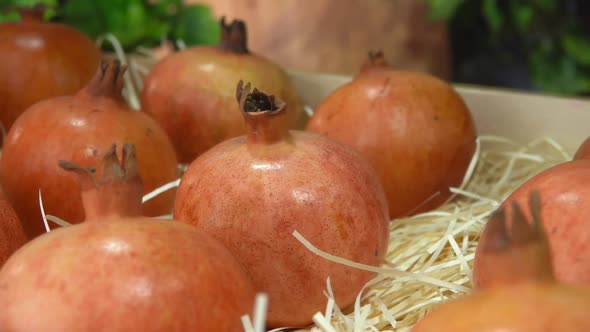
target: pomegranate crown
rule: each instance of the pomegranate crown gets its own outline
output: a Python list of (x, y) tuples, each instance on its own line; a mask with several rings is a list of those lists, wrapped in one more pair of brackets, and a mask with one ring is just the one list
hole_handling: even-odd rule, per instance
[(244, 87), (244, 83), (241, 79), (238, 83), (236, 90), (236, 98), (242, 111), (248, 113), (253, 113), (264, 112), (275, 113), (280, 111), (287, 105), (282, 100), (272, 95), (268, 95), (255, 88), (252, 91), (251, 83), (247, 83)]
[(532, 221), (527, 223), (527, 219), (518, 202), (514, 201), (511, 203), (512, 219), (511, 232), (508, 232), (506, 213), (505, 208), (501, 207), (496, 210), (492, 215), (486, 226), (491, 235), (492, 241), (486, 242), (482, 250), (497, 252), (508, 250), (514, 247), (537, 243), (543, 245), (548, 252), (546, 235), (543, 228), (540, 212), (540, 195), (538, 191), (532, 191), (529, 198), (529, 209)]

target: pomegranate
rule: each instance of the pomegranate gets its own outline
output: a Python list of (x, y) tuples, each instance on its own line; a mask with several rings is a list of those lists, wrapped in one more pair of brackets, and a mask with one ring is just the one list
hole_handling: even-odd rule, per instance
[(154, 117), (163, 127), (173, 141), (180, 163), (189, 163), (198, 156), (215, 145), (227, 139), (245, 134), (246, 130), (242, 118), (236, 110), (232, 92), (238, 79), (246, 79), (256, 86), (285, 100), (291, 107), (286, 123), (291, 128), (303, 128), (303, 122), (306, 118), (294, 89), (286, 73), (281, 67), (260, 55), (251, 52), (247, 46), (246, 24), (242, 21), (234, 20), (227, 26), (223, 17), (220, 21), (222, 33), (220, 44), (216, 47), (208, 46), (195, 46), (169, 55), (152, 67), (145, 79), (141, 95), (142, 109)]
[(334, 291), (337, 302), (342, 308), (352, 304), (357, 294), (374, 273), (347, 267), (324, 259), (307, 250), (292, 234), (297, 231), (314, 245), (332, 254), (365, 264), (377, 266), (383, 263), (388, 243), (388, 224), (389, 220), (384, 192), (374, 171), (355, 150), (314, 133), (287, 129), (289, 106), (278, 98), (254, 89), (240, 81), (237, 88), (237, 100), (247, 128), (247, 135), (227, 140), (204, 153), (192, 162), (183, 177), (178, 189), (174, 210), (174, 219), (194, 225), (222, 241), (249, 272), (257, 289), (269, 295), (268, 325), (272, 327), (309, 324), (314, 313), (325, 308), (326, 300), (324, 293), (328, 276)]
[(42, 21), (43, 5), (32, 8), (20, 8), (21, 21), (0, 24), (0, 121), (6, 130), (10, 129), (16, 118), (30, 106), (39, 101), (49, 98), (74, 93), (86, 85), (98, 67), (101, 56), (100, 50), (89, 37), (71, 27), (58, 23)]
[(0, 190), (0, 268), (9, 257), (9, 256), (26, 242), (26, 238), (20, 221), (14, 210), (8, 201), (3, 196), (1, 189)]
[[(547, 234), (553, 260), (554, 276), (560, 281), (573, 284), (590, 286), (590, 223), (589, 219), (590, 213), (590, 160), (579, 160), (566, 162), (552, 167), (536, 175), (524, 183), (511, 194), (502, 204), (509, 211), (513, 202), (524, 203), (532, 191), (539, 190), (544, 198), (542, 209), (543, 221)], [(494, 259), (484, 252), (476, 253), (474, 264), (474, 282), (477, 287), (485, 287), (494, 281), (495, 277), (494, 273), (495, 267), (493, 263)], [(480, 238), (479, 246), (486, 246), (490, 236), (485, 229)], [(510, 217), (507, 224), (511, 225)]]
[(141, 181), (133, 146), (125, 145), (119, 163), (114, 146), (105, 153), (101, 168), (97, 171), (64, 161), (59, 162), (63, 168), (78, 174), (82, 190), (82, 198), (86, 212), (86, 219), (83, 223), (55, 230), (36, 238), (24, 246), (11, 257), (0, 271), (0, 330), (13, 332), (54, 331), (114, 331), (171, 331), (242, 331), (240, 317), (252, 310), (255, 295), (253, 285), (243, 268), (222, 244), (195, 228), (178, 222), (152, 219), (141, 216)]
[[(62, 171), (57, 165), (57, 160), (64, 159), (85, 166), (96, 164), (112, 142), (136, 144), (139, 155), (139, 168), (145, 184), (143, 189), (150, 191), (178, 177), (177, 159), (171, 142), (159, 125), (145, 113), (134, 111), (127, 105), (121, 94), (124, 74), (127, 69), (117, 60), (102, 63), (90, 83), (75, 95), (50, 98), (35, 104), (20, 116), (8, 133), (0, 161), (0, 180), (6, 195), (21, 219), (27, 236), (33, 238), (45, 231), (38, 203), (38, 191), (42, 191), (46, 212), (74, 223), (80, 223), (84, 217), (81, 199), (77, 195), (79, 185), (74, 175)], [(155, 216), (171, 213), (175, 191), (170, 191), (145, 204), (146, 216)]]
[(441, 305), (429, 313), (413, 328), (412, 332), (448, 331), (459, 332), (498, 331), (525, 332), (535, 332), (558, 331), (563, 332), (586, 331), (590, 329), (590, 321), (587, 316), (587, 312), (590, 307), (590, 288), (562, 284), (556, 281), (552, 274), (551, 257), (540, 218), (540, 199), (537, 191), (531, 194), (531, 210), (532, 220), (525, 220), (524, 212), (520, 210), (519, 203), (513, 202), (511, 223), (507, 222), (505, 207), (501, 207), (493, 214), (486, 227), (489, 240), (478, 246), (477, 251), (493, 257), (493, 269), (487, 270), (496, 277), (494, 282), (484, 289), (478, 289), (473, 293)]
[(447, 83), (428, 74), (409, 71), (392, 70), (384, 61), (382, 52), (373, 53), (352, 81), (339, 87), (319, 104), (305, 129), (320, 133), (356, 149), (373, 165), (379, 175), (387, 195), (390, 215), (393, 218), (406, 216), (436, 208), (450, 197), (449, 187), (460, 185), (475, 151), (476, 143), (476, 128), (470, 112), (460, 95)]

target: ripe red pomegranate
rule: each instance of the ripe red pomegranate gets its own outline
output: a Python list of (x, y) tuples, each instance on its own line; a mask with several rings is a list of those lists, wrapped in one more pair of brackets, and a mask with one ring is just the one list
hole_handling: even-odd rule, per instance
[(296, 230), (313, 244), (332, 254), (365, 264), (377, 266), (383, 263), (388, 243), (388, 230), (389, 220), (384, 192), (374, 171), (360, 155), (348, 147), (317, 134), (287, 129), (289, 106), (280, 99), (257, 90), (250, 91), (250, 83), (243, 88), (241, 80), (237, 89), (239, 108), (247, 126), (247, 135), (227, 140), (206, 152), (191, 163), (178, 189), (174, 212), (175, 219), (194, 225), (222, 241), (247, 269), (258, 290), (269, 294), (268, 326), (274, 327), (309, 324), (315, 312), (325, 309), (326, 299), (324, 293), (328, 276), (334, 290), (337, 302), (342, 308), (352, 304), (359, 291), (375, 274), (328, 261), (309, 251), (292, 235)]
[(240, 316), (251, 313), (255, 295), (252, 283), (243, 268), (220, 242), (193, 227), (173, 221), (151, 219), (141, 216), (142, 183), (133, 146), (125, 144), (120, 163), (114, 146), (106, 152), (100, 169), (96, 170), (61, 161), (60, 166), (77, 174), (81, 187), (86, 216), (86, 222), (52, 231), (36, 238), (24, 246), (11, 257), (0, 271), (0, 330), (13, 332), (62, 331), (92, 332), (97, 331), (125, 332), (130, 331), (160, 332), (219, 331), (242, 331)]
[(27, 241), (20, 221), (16, 213), (10, 204), (6, 199), (2, 193), (1, 188), (0, 189), (0, 268), (8, 258), (11, 255)]
[(21, 15), (21, 21), (0, 24), (0, 121), (5, 130), (9, 130), (16, 118), (32, 105), (37, 102), (48, 98), (74, 93), (85, 86), (92, 77), (98, 67), (101, 56), (100, 50), (89, 37), (71, 27), (59, 23), (43, 21), (43, 5), (32, 8), (18, 8)]
[(391, 219), (430, 210), (445, 202), (451, 195), (449, 187), (460, 186), (475, 151), (476, 143), (476, 128), (470, 112), (460, 95), (447, 83), (428, 74), (391, 69), (384, 61), (382, 53), (370, 54), (369, 60), (354, 79), (338, 88), (318, 105), (307, 126), (307, 130), (322, 134), (354, 148), (366, 158), (376, 170), (386, 191)]
[[(525, 182), (510, 195), (502, 204), (507, 210), (511, 210), (513, 202), (524, 204), (532, 191), (539, 191), (544, 198), (542, 209), (542, 218), (547, 234), (553, 260), (554, 276), (561, 282), (590, 286), (590, 160), (576, 160), (562, 163), (545, 170)], [(489, 284), (494, 282), (496, 268), (493, 263), (494, 259), (483, 252), (476, 253), (474, 264), (474, 282), (477, 287), (485, 287)], [(488, 241), (494, 241), (485, 229), (480, 236), (479, 246), (486, 246)], [(513, 219), (508, 218), (509, 228)]]
[(510, 228), (507, 220), (505, 207), (500, 207), (491, 218), (486, 226), (488, 240), (478, 245), (477, 252), (488, 256), (486, 273), (493, 274), (493, 282), (486, 285), (484, 289), (479, 288), (473, 293), (443, 304), (436, 308), (428, 314), (413, 328), (411, 332), (473, 332), (488, 331), (541, 332), (554, 331), (573, 332), (590, 330), (590, 321), (587, 316), (590, 306), (590, 288), (563, 284), (556, 281), (552, 274), (551, 255), (541, 220), (541, 204), (538, 192), (532, 192), (531, 197), (531, 211), (526, 214), (533, 216), (527, 221), (519, 203), (513, 202)]
[[(84, 220), (84, 212), (78, 192), (79, 185), (75, 175), (64, 172), (57, 165), (58, 159), (68, 160), (84, 166), (95, 165), (113, 142), (121, 145), (127, 143), (137, 145), (139, 167), (144, 183), (144, 190), (148, 192), (178, 178), (177, 160), (171, 142), (160, 126), (145, 113), (132, 110), (124, 100), (121, 93), (126, 67), (117, 60), (103, 62), (87, 86), (74, 95), (46, 99), (32, 106), (20, 116), (8, 133), (0, 161), (0, 181), (7, 197), (19, 215), (28, 238), (32, 238), (45, 232), (38, 202), (38, 191), (42, 192), (46, 212), (76, 224)], [(171, 190), (146, 203), (143, 210), (148, 217), (169, 214), (172, 209), (175, 191)]]
[(142, 109), (151, 115), (160, 123), (172, 140), (181, 163), (189, 163), (201, 154), (215, 145), (227, 139), (245, 134), (246, 130), (241, 115), (235, 111), (236, 106), (233, 92), (237, 81), (243, 79), (250, 81), (259, 88), (285, 100), (290, 106), (291, 110), (286, 116), (286, 124), (291, 128), (302, 128), (305, 115), (299, 100), (286, 72), (278, 65), (248, 49), (246, 27), (244, 21), (234, 20), (227, 26), (223, 17), (220, 21), (222, 36), (219, 46), (194, 46), (167, 56), (153, 67), (144, 80), (141, 98)]

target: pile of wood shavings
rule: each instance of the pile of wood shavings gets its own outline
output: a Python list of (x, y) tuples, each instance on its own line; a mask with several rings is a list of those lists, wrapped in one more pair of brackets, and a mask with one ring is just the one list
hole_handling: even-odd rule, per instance
[[(407, 218), (392, 220), (390, 228), (390, 241), (387, 257), (388, 266), (381, 268), (377, 277), (368, 284), (360, 294), (352, 309), (344, 311), (335, 305), (328, 285), (326, 293), (329, 299), (325, 313), (319, 313), (314, 316), (315, 326), (300, 331), (346, 332), (351, 331), (408, 331), (430, 310), (443, 302), (467, 294), (471, 289), (472, 264), (479, 234), (492, 211), (517, 187), (532, 176), (549, 167), (571, 159), (571, 155), (550, 138), (540, 138), (523, 145), (505, 138), (487, 136), (479, 138), (480, 150), (476, 157), (476, 166), (463, 187), (454, 189), (455, 197), (436, 210)], [(309, 249), (329, 259), (352, 265), (353, 263), (332, 258), (307, 243)]]

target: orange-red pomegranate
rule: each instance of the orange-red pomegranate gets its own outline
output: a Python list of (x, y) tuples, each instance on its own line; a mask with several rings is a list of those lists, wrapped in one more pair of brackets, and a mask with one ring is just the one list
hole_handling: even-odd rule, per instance
[(291, 128), (302, 127), (305, 116), (295, 91), (286, 73), (281, 67), (260, 55), (253, 53), (247, 48), (246, 27), (244, 21), (234, 20), (227, 26), (223, 17), (220, 22), (223, 38), (218, 46), (195, 46), (167, 56), (152, 68), (144, 81), (141, 97), (142, 109), (154, 117), (163, 127), (172, 140), (180, 162), (189, 163), (198, 156), (215, 145), (227, 139), (245, 134), (246, 130), (242, 118), (236, 108), (234, 92), (236, 82), (242, 79), (250, 81), (255, 86), (285, 100), (290, 106), (291, 110), (287, 116), (286, 124)]
[(43, 12), (40, 7), (19, 9), (22, 19), (18, 22), (4, 23), (0, 24), (0, 121), (6, 130), (10, 128), (18, 116), (33, 104), (44, 99), (74, 93), (86, 85), (92, 77), (99, 65), (101, 54), (100, 50), (90, 38), (82, 33), (68, 26), (57, 23), (43, 21), (42, 16)]
[[(493, 277), (484, 289), (476, 289), (473, 293), (443, 304), (436, 308), (428, 314), (413, 328), (411, 332), (479, 332), (486, 331), (539, 332), (556, 331), (565, 332), (590, 331), (590, 321), (587, 316), (590, 306), (590, 288), (563, 284), (556, 281), (552, 274), (551, 257), (541, 220), (540, 199), (537, 192), (532, 194), (530, 215), (532, 220), (527, 220), (518, 203), (514, 203), (511, 209), (511, 223), (507, 223), (506, 207), (500, 207), (491, 218), (486, 226), (487, 241), (478, 245), (477, 252), (488, 256), (485, 273), (490, 273)], [(549, 200), (544, 199), (543, 205)]]
[(272, 327), (309, 324), (315, 312), (324, 310), (327, 300), (324, 293), (328, 276), (333, 288), (338, 306), (345, 307), (352, 304), (359, 291), (375, 274), (331, 262), (314, 254), (304, 247), (292, 234), (296, 231), (319, 248), (332, 254), (365, 264), (377, 266), (383, 263), (388, 243), (388, 215), (384, 192), (373, 169), (352, 149), (317, 134), (287, 129), (289, 106), (281, 100), (258, 90), (251, 91), (249, 83), (244, 89), (240, 80), (237, 91), (240, 109), (248, 130), (247, 135), (225, 141), (206, 152), (191, 163), (178, 189), (174, 212), (175, 219), (194, 225), (222, 241), (247, 269), (258, 290), (269, 293), (268, 325)]
[(20, 221), (16, 213), (10, 204), (3, 195), (0, 187), (0, 268), (11, 254), (19, 248), (27, 241)]
[(394, 70), (384, 63), (383, 53), (370, 54), (369, 60), (354, 79), (338, 88), (318, 105), (307, 126), (307, 130), (320, 133), (356, 149), (368, 160), (377, 171), (387, 194), (390, 217), (395, 218), (429, 210), (440, 205), (450, 197), (449, 187), (460, 185), (475, 151), (476, 143), (476, 128), (470, 112), (460, 95), (446, 82), (424, 73)]
[[(38, 202), (38, 191), (42, 192), (45, 211), (73, 223), (81, 222), (85, 216), (78, 193), (79, 185), (75, 176), (60, 169), (57, 165), (59, 159), (69, 160), (84, 166), (95, 165), (113, 142), (121, 145), (127, 143), (136, 145), (139, 155), (138, 159), (140, 172), (144, 180), (144, 190), (148, 192), (176, 178), (178, 173), (177, 160), (171, 142), (159, 125), (144, 113), (132, 110), (121, 96), (123, 76), (127, 68), (116, 60), (103, 63), (87, 86), (74, 95), (47, 99), (32, 106), (16, 121), (7, 135), (0, 161), (0, 181), (7, 197), (14, 207), (23, 223), (26, 234), (30, 238), (45, 232)], [(145, 203), (144, 212), (149, 216), (169, 214), (173, 207), (174, 190)]]
[(0, 330), (13, 332), (62, 331), (93, 332), (98, 331), (126, 332), (131, 331), (157, 332), (242, 331), (240, 316), (251, 313), (255, 295), (253, 285), (243, 268), (220, 242), (193, 227), (174, 221), (152, 219), (141, 216), (141, 182), (133, 147), (125, 145), (120, 163), (114, 147), (107, 151), (96, 177), (92, 170), (67, 162), (59, 162), (62, 167), (78, 174), (87, 220), (80, 224), (54, 230), (32, 240), (11, 257), (0, 271)]
[[(509, 196), (502, 204), (510, 212), (512, 202), (524, 203), (532, 191), (539, 191), (544, 199), (542, 206), (542, 218), (547, 234), (553, 260), (554, 276), (560, 281), (580, 285), (590, 286), (590, 160), (579, 160), (566, 162), (550, 168), (536, 175), (524, 183)], [(493, 259), (483, 252), (476, 254), (474, 264), (474, 282), (477, 287), (485, 287), (489, 284), (494, 282), (494, 269)], [(485, 229), (479, 240), (479, 246), (486, 246), (488, 241), (494, 241)], [(512, 219), (508, 217), (508, 224), (510, 227)]]

